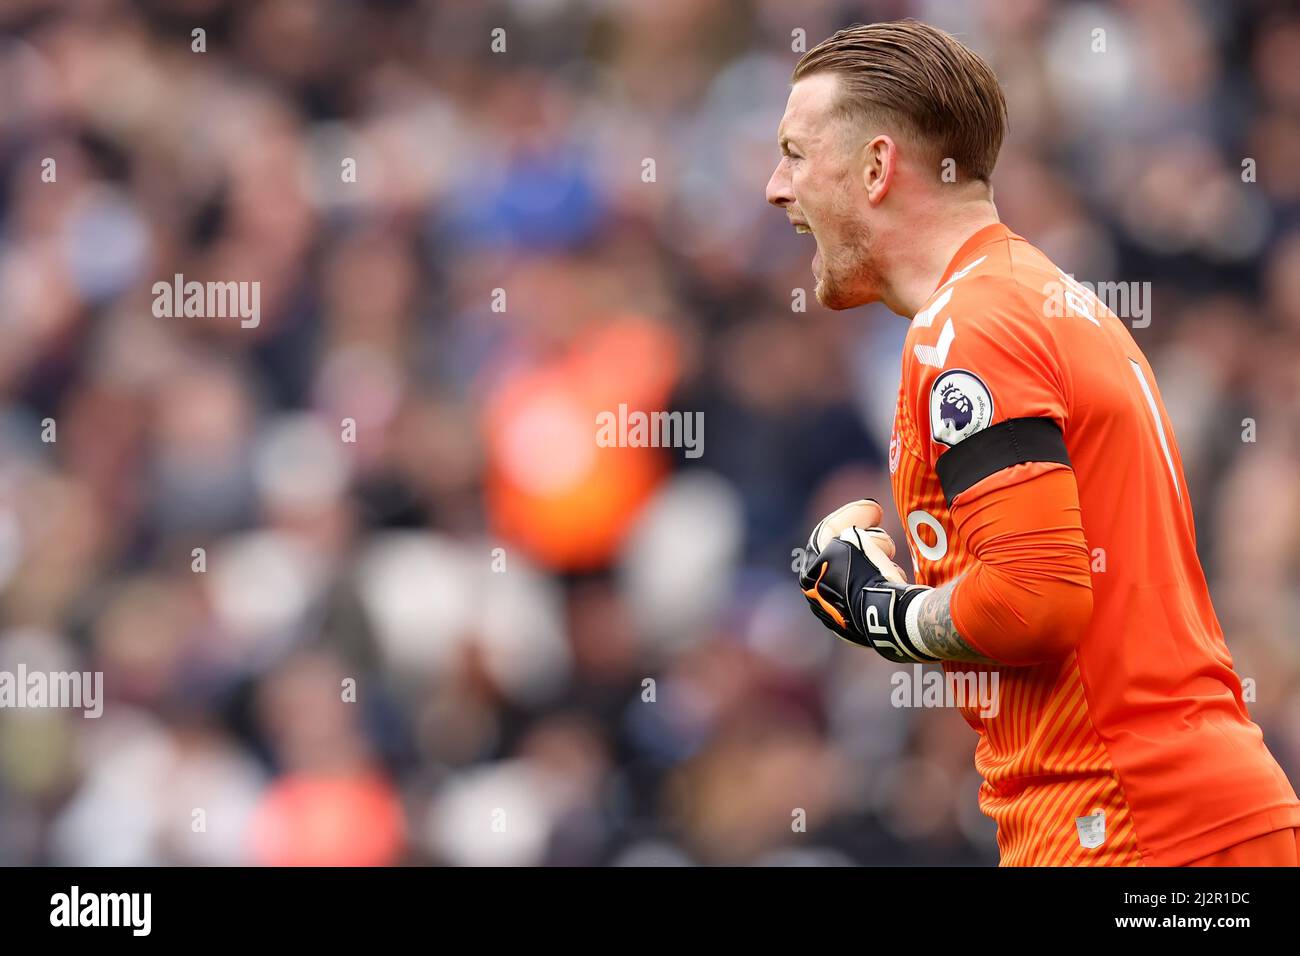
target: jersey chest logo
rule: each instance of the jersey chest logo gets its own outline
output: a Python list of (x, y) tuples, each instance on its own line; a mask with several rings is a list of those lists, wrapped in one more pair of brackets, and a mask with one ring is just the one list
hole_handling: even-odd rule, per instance
[(973, 373), (962, 369), (955, 369), (944, 373), (936, 378), (930, 390), (929, 405), (931, 435), (934, 440), (951, 447), (973, 434), (987, 427), (993, 420), (994, 406), (990, 391), (980, 378)]

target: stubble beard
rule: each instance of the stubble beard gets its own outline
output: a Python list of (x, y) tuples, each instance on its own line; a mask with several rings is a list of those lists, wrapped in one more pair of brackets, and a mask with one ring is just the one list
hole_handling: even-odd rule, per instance
[(864, 223), (856, 222), (847, 230), (839, 247), (841, 251), (834, 255), (822, 255), (821, 272), (815, 288), (815, 295), (820, 305), (833, 310), (842, 310), (862, 305), (879, 298), (880, 281), (879, 270), (871, 250), (871, 232)]

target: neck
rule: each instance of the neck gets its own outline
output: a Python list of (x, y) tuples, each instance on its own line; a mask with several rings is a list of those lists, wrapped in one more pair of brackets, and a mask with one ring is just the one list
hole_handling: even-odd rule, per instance
[(909, 319), (917, 313), (933, 293), (949, 263), (966, 240), (981, 229), (999, 221), (996, 209), (991, 199), (978, 199), (954, 207), (950, 202), (932, 204), (916, 216), (910, 216), (903, 230), (904, 238), (894, 245), (894, 254), (887, 270), (889, 278), (881, 292), (881, 301), (892, 311)]

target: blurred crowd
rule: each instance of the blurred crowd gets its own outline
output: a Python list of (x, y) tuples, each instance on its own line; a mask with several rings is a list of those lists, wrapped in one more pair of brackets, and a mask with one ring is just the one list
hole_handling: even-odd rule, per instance
[[(0, 9), (0, 669), (102, 671), (105, 714), (0, 709), (0, 864), (796, 864), (982, 865), (997, 861), (994, 827), (976, 808), (975, 735), (954, 710), (893, 708), (890, 664), (835, 640), (810, 616), (791, 576), (792, 554), (818, 516), (851, 497), (890, 495), (884, 465), (906, 322), (878, 307), (830, 314), (811, 297), (811, 244), (762, 200), (797, 50), (852, 22), (914, 16), (954, 32), (991, 61), (1007, 94), (1012, 122), (994, 182), (1001, 218), (1080, 280), (1152, 283), (1151, 325), (1133, 332), (1154, 363), (1188, 472), (1203, 563), (1253, 714), (1293, 781), (1300, 778), (1300, 201), (1300, 16), (1268, 3), (679, 0), (328, 0), (8, 0)], [(593, 415), (619, 406), (703, 413), (703, 450), (597, 447)], [(261, 320), (154, 316), (154, 282), (259, 281)]]

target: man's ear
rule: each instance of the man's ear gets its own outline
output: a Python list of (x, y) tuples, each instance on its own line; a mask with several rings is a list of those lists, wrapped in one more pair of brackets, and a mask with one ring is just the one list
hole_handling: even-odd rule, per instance
[(869, 202), (873, 205), (878, 205), (886, 196), (891, 186), (897, 163), (898, 157), (896, 144), (891, 137), (885, 134), (879, 134), (862, 146), (862, 181)]

